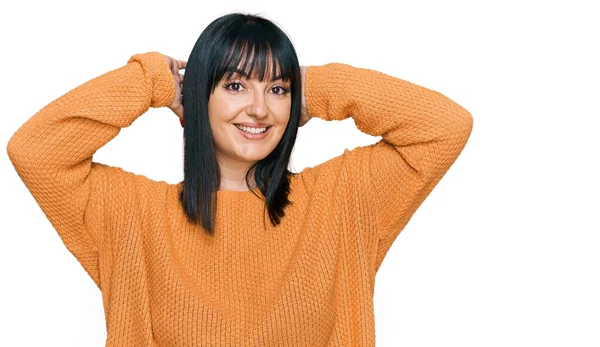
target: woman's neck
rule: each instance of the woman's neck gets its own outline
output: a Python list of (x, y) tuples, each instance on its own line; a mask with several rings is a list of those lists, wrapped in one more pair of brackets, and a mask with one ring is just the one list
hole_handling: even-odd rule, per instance
[[(220, 163), (220, 174), (221, 178), (219, 190), (242, 191), (248, 191), (249, 189), (248, 185), (245, 180), (247, 169), (233, 168), (229, 166)], [(254, 168), (249, 176), (249, 178), (253, 184), (254, 182)]]

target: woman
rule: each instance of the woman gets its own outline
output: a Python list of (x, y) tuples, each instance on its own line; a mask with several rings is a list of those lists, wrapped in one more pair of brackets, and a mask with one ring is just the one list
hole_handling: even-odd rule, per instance
[[(233, 13), (214, 20), (201, 34), (187, 62), (154, 52), (133, 55), (126, 65), (82, 84), (41, 109), (16, 132), (8, 143), (8, 155), (20, 176), (69, 249), (102, 291), (107, 327), (107, 346), (375, 346), (373, 295), (375, 275), (393, 241), (461, 152), (471, 134), (472, 118), (469, 112), (442, 94), (380, 72), (337, 63), (301, 68), (290, 40), (276, 25), (262, 17)], [(92, 161), (93, 154), (151, 107), (168, 107), (183, 121), (185, 145), (184, 181), (173, 185)], [(383, 138), (375, 144), (344, 151), (343, 155), (293, 174), (287, 168), (298, 128), (312, 117), (335, 121), (352, 117), (360, 131)]]

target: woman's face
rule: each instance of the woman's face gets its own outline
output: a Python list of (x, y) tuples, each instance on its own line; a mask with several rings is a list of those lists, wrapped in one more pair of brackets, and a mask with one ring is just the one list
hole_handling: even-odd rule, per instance
[[(242, 72), (238, 72), (229, 79), (223, 78), (216, 86), (214, 92), (210, 95), (208, 105), (209, 119), (218, 161), (232, 167), (247, 167), (264, 158), (276, 147), (282, 137), (290, 118), (291, 104), (290, 82), (284, 82), (280, 79), (272, 81), (267, 77), (263, 83), (255, 79), (250, 79)], [(257, 133), (263, 131), (266, 126), (265, 134), (246, 134), (244, 131)], [(243, 124), (251, 129), (246, 128), (240, 129)]]

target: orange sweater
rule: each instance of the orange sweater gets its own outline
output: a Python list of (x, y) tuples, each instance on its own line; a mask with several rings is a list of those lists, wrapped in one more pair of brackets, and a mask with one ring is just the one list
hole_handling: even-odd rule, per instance
[(290, 205), (281, 224), (274, 228), (267, 220), (267, 230), (263, 229), (263, 201), (249, 192), (219, 191), (215, 236), (212, 240), (197, 226), (188, 223), (176, 196), (181, 184), (170, 184), (93, 161), (93, 154), (150, 108), (170, 105), (175, 95), (174, 80), (165, 58), (158, 51), (133, 55), (126, 65), (84, 83), (44, 107), (20, 127), (8, 142), (8, 154), (17, 172), (67, 247), (102, 291), (107, 328), (106, 346), (375, 346), (373, 295), (375, 275), (392, 243), (461, 152), (471, 133), (472, 117), (468, 111), (440, 93), (376, 71), (337, 63), (308, 67), (305, 86), (306, 104), (309, 115), (327, 120), (341, 120), (351, 116), (360, 130), (383, 139), (375, 144), (356, 148), (317, 166), (306, 168), (291, 180)]

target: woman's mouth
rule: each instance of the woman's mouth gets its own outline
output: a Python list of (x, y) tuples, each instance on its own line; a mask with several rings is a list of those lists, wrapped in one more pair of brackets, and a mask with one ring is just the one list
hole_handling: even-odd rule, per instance
[(236, 124), (233, 125), (237, 128), (241, 135), (242, 135), (246, 138), (252, 140), (259, 140), (265, 138), (266, 136), (270, 131), (269, 131), (272, 127), (273, 126), (268, 126), (260, 128), (250, 127), (245, 126)]

